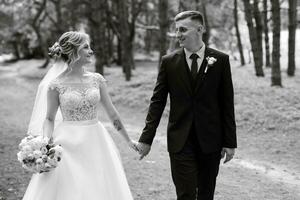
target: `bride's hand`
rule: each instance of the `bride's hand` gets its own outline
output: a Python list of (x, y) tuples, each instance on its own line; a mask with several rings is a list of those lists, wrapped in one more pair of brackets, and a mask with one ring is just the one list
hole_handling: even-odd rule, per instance
[(128, 144), (130, 148), (131, 148), (136, 151), (139, 152), (138, 148), (137, 147), (138, 142), (137, 142), (133, 140), (129, 140)]

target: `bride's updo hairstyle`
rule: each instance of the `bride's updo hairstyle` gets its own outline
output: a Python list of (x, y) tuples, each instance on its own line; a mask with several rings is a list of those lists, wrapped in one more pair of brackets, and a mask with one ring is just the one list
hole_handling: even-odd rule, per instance
[(55, 42), (53, 46), (49, 48), (49, 53), (48, 53), (51, 58), (57, 59), (61, 59), (69, 64), (74, 62), (79, 59), (78, 51), (82, 48), (85, 43), (85, 42), (89, 42), (89, 37), (86, 33), (74, 31), (70, 31), (62, 34), (62, 35), (57, 42)]

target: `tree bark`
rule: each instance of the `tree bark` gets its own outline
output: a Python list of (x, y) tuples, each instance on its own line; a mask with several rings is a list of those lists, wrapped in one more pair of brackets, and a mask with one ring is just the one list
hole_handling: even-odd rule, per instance
[(145, 1), (141, 0), (143, 1), (135, 0), (131, 0), (131, 8), (130, 10), (131, 16), (127, 19), (130, 20), (129, 23), (130, 36), (129, 37), (130, 44), (129, 45), (130, 49), (127, 50), (130, 51), (131, 57), (130, 55), (131, 67), (133, 69), (135, 69), (134, 54), (134, 46), (135, 32), (136, 34), (135, 27), (135, 23), (138, 16), (142, 10), (143, 6), (145, 3)]
[(240, 36), (238, 21), (238, 13), (237, 0), (234, 0), (234, 23), (236, 31), (237, 42), (240, 56), (240, 61), (242, 66), (245, 65), (245, 61), (243, 52), (243, 48)]
[(178, 11), (179, 13), (182, 12), (187, 9), (184, 3), (184, 0), (179, 0), (178, 5)]
[[(149, 29), (146, 29), (145, 31), (144, 42), (145, 44), (144, 49), (146, 53), (146, 54), (150, 54), (151, 51), (153, 46), (152, 42), (153, 34), (153, 30)], [(148, 11), (148, 7), (146, 5), (145, 14), (145, 21), (147, 26), (152, 26), (154, 22), (154, 18), (152, 13), (149, 9)]]
[(160, 48), (159, 65), (160, 66), (162, 56), (166, 54), (167, 52), (168, 46), (167, 33), (169, 24), (168, 17), (168, 1), (164, 0), (159, 0), (159, 21), (160, 33), (159, 40)]
[(281, 22), (280, 13), (280, 7), (279, 0), (271, 0), (272, 10), (273, 30), (273, 38), (272, 47), (273, 45), (272, 54), (272, 66), (271, 81), (271, 85), (274, 86), (282, 86), (281, 79), (280, 60), (280, 26)]
[(244, 4), (245, 12), (245, 19), (246, 19), (249, 32), (250, 41), (252, 52), (253, 55), (255, 68), (256, 76), (261, 77), (265, 76), (264, 75), (262, 64), (260, 61), (259, 48), (257, 42), (257, 33), (254, 26), (253, 21), (253, 16), (252, 12), (253, 12), (250, 4), (250, 0), (243, 0)]
[(42, 36), (40, 28), (41, 24), (43, 21), (43, 19), (40, 19), (46, 7), (47, 1), (48, 0), (43, 0), (43, 1), (38, 4), (40, 4), (37, 10), (36, 14), (33, 19), (31, 25), (37, 37), (38, 42), (41, 47), (42, 52), (45, 59), (46, 59), (45, 62), (38, 68), (46, 68), (49, 63), (50, 59), (48, 55), (48, 50), (47, 45)]
[[(117, 62), (116, 60), (117, 65), (122, 65), (122, 43), (120, 38), (118, 36), (117, 45)], [(125, 70), (122, 71), (125, 73)]]
[(95, 71), (101, 74), (104, 74), (104, 66), (106, 62), (107, 64), (107, 58), (105, 52), (107, 51), (106, 46), (104, 41), (106, 40), (105, 29), (106, 25), (105, 14), (105, 10), (103, 9), (103, 5), (107, 2), (104, 0), (88, 0), (90, 1), (86, 1), (86, 17), (87, 17), (90, 29), (90, 35), (92, 42), (92, 48), (94, 49), (96, 62), (95, 63)]
[(209, 46), (210, 30), (210, 26), (208, 20), (208, 18), (206, 10), (206, 0), (203, 0), (202, 3), (202, 11), (204, 19), (205, 27), (205, 33), (203, 35), (203, 41), (206, 45), (207, 47)]
[(63, 3), (59, 0), (52, 0), (50, 1), (54, 4), (56, 17), (56, 23), (54, 24), (55, 26), (57, 37), (59, 37), (65, 30), (63, 29), (65, 29), (62, 17), (61, 6), (62, 8), (61, 3)]
[(294, 76), (295, 74), (295, 47), (296, 41), (295, 43), (295, 38), (297, 23), (297, 0), (289, 0), (289, 14), (288, 12), (289, 18), (289, 23), (288, 28), (289, 32), (288, 45), (288, 67), (287, 72), (288, 76)]
[(254, 16), (256, 26), (255, 26), (257, 38), (257, 42), (258, 58), (259, 65), (263, 66), (263, 53), (262, 38), (263, 28), (262, 24), (262, 20), (258, 4), (258, 0), (254, 0), (253, 6)]
[(268, 18), (268, 0), (263, 0), (264, 14), (263, 12), (264, 24), (264, 32), (265, 48), (265, 63), (266, 67), (270, 67), (270, 48), (269, 41), (269, 37), (268, 33), (269, 35)]
[(127, 0), (121, 0), (123, 1), (118, 1), (118, 15), (120, 24), (119, 25), (122, 53), (122, 64), (125, 71), (125, 75), (126, 81), (130, 81), (131, 78), (132, 60), (130, 57), (132, 56), (132, 47), (130, 43), (130, 28), (128, 22), (128, 15)]

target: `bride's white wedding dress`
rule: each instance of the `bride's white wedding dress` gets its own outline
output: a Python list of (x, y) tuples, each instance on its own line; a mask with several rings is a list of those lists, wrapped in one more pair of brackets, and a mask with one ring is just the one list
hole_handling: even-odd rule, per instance
[(106, 80), (99, 74), (91, 73), (91, 78), (88, 82), (82, 83), (70, 83), (57, 79), (53, 80), (48, 88), (59, 91), (59, 101), (62, 114), (63, 120), (54, 130), (53, 136), (55, 144), (61, 144), (63, 148), (62, 158), (58, 165), (58, 167), (49, 172), (33, 175), (25, 194), (23, 200), (133, 200), (127, 181), (118, 151), (108, 132), (101, 123), (97, 119), (97, 108), (99, 104), (100, 98), (99, 84), (102, 84)]

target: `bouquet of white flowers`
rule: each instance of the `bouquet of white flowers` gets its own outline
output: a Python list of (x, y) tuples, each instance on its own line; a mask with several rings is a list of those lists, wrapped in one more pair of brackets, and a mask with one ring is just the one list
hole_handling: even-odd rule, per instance
[(22, 167), (29, 171), (34, 173), (38, 173), (47, 172), (56, 167), (59, 161), (61, 160), (62, 148), (60, 145), (55, 145), (49, 138), (41, 136), (31, 136), (31, 135), (24, 138), (19, 145), (20, 152), (17, 153), (18, 159), (22, 165)]

